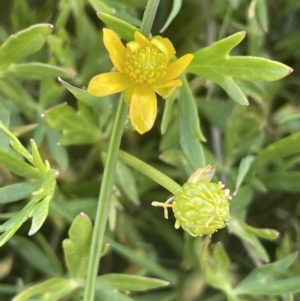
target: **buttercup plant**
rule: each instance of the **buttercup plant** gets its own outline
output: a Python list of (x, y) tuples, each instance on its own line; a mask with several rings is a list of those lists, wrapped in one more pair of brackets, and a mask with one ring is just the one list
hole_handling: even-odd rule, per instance
[[(299, 109), (288, 80), (268, 87), (264, 83), (281, 79), (292, 72), (292, 68), (268, 58), (277, 58), (274, 49), (282, 49), (282, 58), (290, 57), (284, 47), (296, 43), (292, 26), (278, 17), (280, 26), (274, 34), (268, 23), (267, 11), (276, 10), (276, 5), (282, 5), (284, 11), (298, 11), (289, 2), (280, 0), (268, 8), (267, 1), (231, 1), (203, 0), (199, 1), (155, 0), (141, 1), (129, 0), (107, 1), (90, 0), (74, 1), (27, 1), (36, 5), (33, 10), (25, 0), (13, 0), (10, 9), (3, 8), (10, 21), (0, 26), (0, 247), (0, 280), (0, 301), (60, 300), (81, 301), (153, 301), (157, 300), (182, 301), (205, 301), (225, 298), (229, 301), (258, 300), (274, 301), (277, 296), (287, 299), (300, 292), (299, 265), (295, 264), (300, 243), (294, 234), (299, 232), (300, 224), (288, 216), (297, 216), (299, 207), (288, 210), (293, 194), (300, 191), (298, 169), (300, 141)], [(260, 239), (272, 241), (278, 239), (279, 231), (268, 228), (270, 223), (288, 234), (267, 249)], [(162, 30), (158, 29), (172, 1), (173, 6)], [(288, 33), (293, 37), (274, 43), (271, 39)], [(163, 208), (166, 221), (152, 205)], [(234, 49), (246, 38), (247, 47)], [(70, 92), (77, 98), (77, 106), (70, 99)], [(103, 23), (95, 21), (91, 7)], [(32, 223), (29, 232), (24, 230), (29, 219)], [(231, 260), (244, 272), (231, 268)], [(246, 48), (255, 56), (241, 55)], [(140, 9), (146, 4), (145, 11), (140, 22)], [(297, 20), (297, 13), (291, 13), (291, 20)], [(128, 118), (134, 130), (126, 128)], [(148, 290), (165, 288), (157, 293)], [(32, 24), (40, 19), (43, 24)], [(49, 15), (55, 24), (49, 24)], [(233, 244), (231, 235), (237, 236)], [(118, 102), (115, 93), (120, 93)], [(212, 240), (217, 243), (209, 247)], [(240, 243), (236, 252), (237, 239)]]

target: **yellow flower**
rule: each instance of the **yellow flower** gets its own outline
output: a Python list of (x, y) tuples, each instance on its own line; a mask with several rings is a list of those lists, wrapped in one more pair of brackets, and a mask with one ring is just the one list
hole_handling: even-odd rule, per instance
[(155, 92), (165, 98), (169, 97), (176, 87), (183, 85), (181, 81), (176, 79), (187, 67), (193, 58), (193, 54), (187, 54), (174, 61), (175, 50), (169, 39), (156, 36), (149, 40), (139, 32), (135, 32), (134, 36), (135, 40), (127, 43), (125, 47), (117, 35), (112, 31), (108, 29), (103, 29), (103, 41), (116, 71), (97, 75), (92, 78), (88, 86), (88, 92), (96, 96), (100, 97), (120, 92), (125, 90), (125, 101), (129, 105), (130, 109), (129, 113), (131, 122), (135, 129), (141, 134), (145, 133), (151, 129), (156, 118), (157, 112), (157, 101)]

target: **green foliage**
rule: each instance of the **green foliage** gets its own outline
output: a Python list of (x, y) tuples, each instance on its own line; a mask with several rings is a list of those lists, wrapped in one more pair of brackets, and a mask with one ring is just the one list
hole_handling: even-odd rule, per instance
[[(218, 301), (259, 301), (300, 300), (300, 260), (296, 251), (300, 250), (299, 195), (300, 172), (299, 45), (300, 1), (232, 0), (161, 0), (150, 35), (168, 37), (174, 45), (178, 57), (187, 53), (194, 53), (194, 59), (180, 79), (183, 85), (167, 100), (158, 99), (158, 116), (152, 131), (142, 136), (134, 132), (128, 118), (125, 123), (108, 210), (108, 226), (103, 230), (106, 242), (102, 245), (100, 266), (95, 282), (95, 301), (155, 301)], [(126, 43), (132, 40), (135, 31), (139, 29), (147, 1), (127, 0), (106, 1), (98, 0), (66, 1), (11, 0), (1, 2), (0, 17), (0, 279), (0, 300), (28, 301), (39, 300), (82, 300), (87, 283), (89, 261), (99, 194), (120, 96), (112, 95), (100, 98), (90, 95), (86, 89), (91, 78), (98, 74), (111, 71), (112, 65), (104, 45), (102, 30), (105, 26), (115, 31)], [(173, 211), (169, 209), (169, 220), (164, 220), (161, 208), (151, 207), (153, 201), (164, 202), (177, 192), (195, 170), (209, 164), (217, 166), (212, 182), (222, 181), (231, 192), (230, 210), (231, 216), (227, 227), (210, 237), (193, 237), (174, 227)]]

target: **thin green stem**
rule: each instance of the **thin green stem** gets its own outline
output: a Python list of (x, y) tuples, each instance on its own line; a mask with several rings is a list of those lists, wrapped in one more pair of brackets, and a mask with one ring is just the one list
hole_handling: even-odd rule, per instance
[[(119, 149), (118, 157), (120, 160), (129, 166), (143, 174), (157, 183), (169, 191), (174, 195), (178, 194), (177, 193), (182, 191), (182, 187), (168, 176), (143, 161), (128, 153), (124, 151), (120, 150)], [(107, 152), (108, 150), (108, 146), (102, 143), (98, 146), (102, 151)]]
[(100, 261), (102, 245), (103, 245), (104, 236), (109, 210), (110, 199), (114, 178), (114, 173), (117, 160), (118, 152), (123, 132), (124, 124), (128, 109), (126, 104), (123, 99), (123, 93), (120, 98), (119, 104), (109, 147), (102, 181), (97, 209), (90, 253), (84, 297), (84, 301), (94, 301), (96, 278)]
[[(84, 294), (84, 301), (94, 301), (96, 280), (101, 254), (102, 244), (103, 246), (104, 235), (108, 217), (110, 200), (114, 178), (114, 174), (117, 160), (118, 153), (123, 132), (124, 124), (128, 109), (126, 104), (123, 99), (123, 95), (122, 94), (120, 101), (115, 121), (107, 156), (102, 182), (101, 187), (96, 215), (89, 260), (88, 267), (85, 291)], [(151, 29), (159, 2), (159, 0), (148, 0), (140, 30), (144, 35), (148, 37)]]
[(156, 13), (160, 0), (148, 0), (145, 10), (142, 22), (140, 28), (140, 32), (146, 36), (147, 37), (149, 36)]

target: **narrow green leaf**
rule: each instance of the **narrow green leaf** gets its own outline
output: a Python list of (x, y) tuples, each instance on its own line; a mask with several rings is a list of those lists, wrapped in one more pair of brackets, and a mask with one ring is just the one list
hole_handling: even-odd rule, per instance
[(41, 184), (39, 183), (27, 183), (23, 182), (25, 183), (20, 183), (12, 184), (2, 188), (0, 188), (0, 204), (3, 204), (17, 201), (26, 198), (31, 195), (34, 191), (38, 190), (41, 186)]
[(45, 118), (51, 127), (56, 130), (63, 131), (62, 135), (59, 142), (65, 145), (74, 144), (80, 144), (93, 143), (96, 139), (99, 134), (99, 130), (93, 120), (85, 118), (85, 117), (78, 113), (71, 107), (65, 104), (62, 104), (50, 109), (45, 112)]
[(133, 275), (123, 274), (115, 274), (107, 274), (97, 277), (97, 284), (104, 285), (108, 287), (123, 291), (143, 291), (156, 288), (164, 287), (169, 285), (169, 282), (154, 278)]
[(15, 64), (11, 65), (8, 69), (5, 70), (4, 76), (10, 76), (18, 78), (27, 79), (43, 79), (61, 77), (68, 78), (72, 78), (74, 75), (74, 71), (64, 69), (60, 67), (42, 63), (35, 62), (33, 63), (29, 63)]
[(64, 81), (60, 78), (57, 79), (76, 97), (79, 100), (83, 102), (93, 108), (97, 111), (103, 112), (103, 110), (112, 109), (112, 105), (107, 97), (97, 97), (90, 94), (85, 90), (80, 89), (73, 86)]
[(96, 281), (95, 296), (95, 301), (135, 301), (135, 300), (131, 298), (124, 293), (122, 293), (117, 290), (116, 289), (107, 287), (103, 285), (97, 284), (97, 282)]
[(89, 254), (90, 246), (92, 237), (92, 233), (93, 229), (91, 221), (87, 215), (81, 212), (74, 220), (69, 230), (69, 239), (64, 239), (63, 244), (64, 254), (69, 274), (71, 278), (82, 278), (86, 276)]
[(131, 41), (134, 40), (134, 33), (139, 30), (138, 28), (118, 18), (117, 18), (105, 13), (99, 12), (97, 15), (107, 26), (115, 32), (123, 39), (127, 41)]
[(39, 296), (39, 300), (46, 301), (46, 300), (50, 301), (59, 300), (64, 297), (69, 295), (71, 292), (80, 287), (82, 287), (82, 283), (79, 282), (74, 279), (68, 279), (64, 278), (54, 277), (42, 282), (35, 285), (31, 286), (20, 293), (15, 297), (14, 297), (12, 301), (26, 301), (34, 299)]
[(9, 243), (13, 248), (13, 249), (21, 255), (26, 261), (29, 265), (33, 267), (44, 275), (49, 276), (54, 276), (56, 275), (56, 271), (52, 266), (46, 256), (37, 245), (37, 244), (30, 239), (16, 235), (9, 241)]
[[(8, 40), (0, 47), (0, 69), (4, 69), (12, 63), (13, 63), (40, 50), (46, 41), (46, 39), (51, 33), (53, 29), (53, 25), (49, 24), (37, 24), (15, 34), (10, 36)], [(22, 47), (19, 46), (22, 45)]]
[(4, 245), (14, 234), (28, 218), (30, 214), (35, 206), (35, 203), (32, 199), (22, 210), (17, 213), (9, 220), (4, 223), (4, 224), (0, 225), (0, 232), (4, 232), (0, 237), (0, 247)]
[(268, 9), (267, 4), (265, 0), (258, 0), (256, 4), (257, 14), (258, 19), (262, 27), (265, 32), (268, 32), (269, 28), (269, 22)]
[(269, 190), (270, 189), (277, 191), (281, 191), (295, 193), (300, 192), (300, 172), (294, 171), (282, 171), (278, 172), (274, 172), (266, 174), (260, 177), (260, 178), (266, 186)]
[(26, 163), (17, 157), (9, 153), (0, 150), (0, 163), (17, 175), (27, 178), (41, 179), (42, 175), (39, 170)]
[(172, 9), (165, 23), (162, 28), (161, 27), (160, 33), (164, 32), (173, 20), (176, 17), (180, 10), (182, 5), (182, 0), (173, 0), (173, 4)]
[(32, 218), (32, 222), (31, 227), (28, 234), (30, 236), (36, 233), (41, 227), (46, 219), (48, 215), (49, 205), (52, 198), (52, 195), (46, 197), (36, 205), (32, 214), (31, 213)]
[[(8, 107), (5, 103), (0, 94), (0, 121), (5, 129), (6, 128), (9, 126), (10, 117), (11, 113)], [(9, 151), (9, 140), (7, 136), (1, 130), (0, 133), (0, 149), (4, 151)]]
[(116, 181), (120, 186), (120, 187), (126, 195), (132, 202), (133, 204), (138, 205), (140, 204), (138, 192), (137, 187), (136, 180), (132, 172), (129, 167), (119, 160), (117, 163), (116, 170)]
[(284, 273), (292, 264), (296, 259), (298, 255), (297, 253), (292, 253), (284, 258), (273, 263), (264, 265), (253, 270), (241, 281), (235, 289), (235, 293), (240, 294), (268, 294), (272, 295), (290, 293), (300, 291), (300, 277), (288, 278), (286, 279), (276, 280), (273, 279)]
[[(165, 102), (165, 107), (163, 111), (163, 115), (161, 125), (161, 134), (164, 135), (167, 129), (171, 119), (172, 115), (172, 109), (175, 102), (176, 96), (177, 95), (175, 95), (171, 97), (166, 101)], [(174, 126), (173, 124), (172, 126)]]
[(36, 168), (38, 168), (41, 173), (44, 174), (46, 172), (46, 168), (44, 163), (42, 159), (37, 146), (34, 140), (32, 139), (29, 141), (31, 142), (32, 154), (33, 162)]
[(255, 172), (271, 161), (291, 155), (300, 152), (300, 132), (297, 132), (287, 137), (273, 143), (269, 145), (261, 151), (259, 153), (256, 158), (252, 164), (250, 171), (253, 173)]
[(174, 285), (177, 283), (177, 278), (175, 274), (171, 272), (159, 265), (152, 259), (144, 257), (131, 250), (111, 239), (105, 236), (105, 240), (111, 247), (113, 249), (118, 253), (131, 261), (136, 263), (140, 265), (145, 268), (154, 275), (155, 275), (161, 278), (165, 279)]
[(258, 239), (256, 235), (255, 235), (246, 227), (247, 225), (242, 221), (232, 216), (229, 221), (228, 228), (229, 232), (234, 234), (246, 242), (247, 242), (249, 247), (257, 257), (258, 258), (266, 262), (270, 261), (269, 260), (269, 256), (265, 249), (261, 243)]
[(190, 163), (191, 167), (195, 170), (200, 167), (205, 167), (205, 161), (202, 146), (199, 140), (206, 141), (201, 131), (199, 118), (197, 112), (196, 104), (185, 77), (181, 77), (183, 84), (179, 90), (178, 101), (178, 109), (180, 133), (180, 144), (182, 148)]
[(247, 173), (248, 172), (252, 162), (255, 158), (254, 156), (250, 155), (248, 156), (243, 158), (240, 163), (238, 174), (236, 182), (236, 185), (234, 193), (233, 193), (234, 195), (237, 194), (238, 190), (244, 179)]

